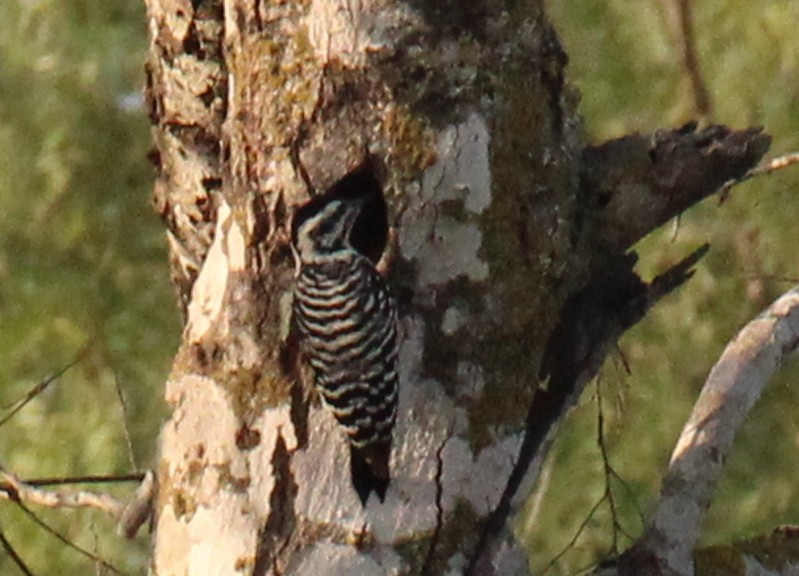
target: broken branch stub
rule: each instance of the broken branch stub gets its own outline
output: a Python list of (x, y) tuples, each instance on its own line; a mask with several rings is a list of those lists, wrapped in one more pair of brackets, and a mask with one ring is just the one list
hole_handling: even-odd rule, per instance
[(718, 190), (729, 180), (741, 177), (761, 159), (770, 146), (771, 138), (758, 127), (736, 131), (722, 125), (716, 125), (697, 131), (695, 124), (687, 124), (679, 129), (657, 132), (651, 136), (634, 134), (586, 148), (583, 155), (583, 172), (581, 176), (581, 191), (592, 210), (596, 211), (596, 228), (592, 232), (592, 238), (613, 254), (622, 253), (650, 232)]

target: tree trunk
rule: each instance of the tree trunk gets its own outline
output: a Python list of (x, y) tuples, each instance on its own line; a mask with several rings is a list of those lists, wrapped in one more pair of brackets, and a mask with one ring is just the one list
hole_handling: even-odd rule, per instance
[[(149, 26), (148, 91), (158, 170), (155, 200), (169, 234), (173, 278), (185, 320), (184, 337), (165, 391), (173, 414), (162, 430), (152, 572), (156, 574), (527, 574), (525, 550), (508, 535), (505, 521), (529, 492), (555, 424), (596, 370), (615, 339), (660, 297), (689, 277), (692, 257), (659, 284), (645, 285), (631, 272), (635, 259), (624, 254), (635, 241), (752, 166), (768, 148), (768, 138), (755, 130), (733, 132), (717, 126), (697, 133), (692, 126), (651, 137), (633, 136), (595, 148), (584, 148), (574, 92), (563, 80), (566, 58), (539, 2), (401, 2), (390, 0), (276, 2), (231, 0), (147, 0)], [(363, 510), (350, 485), (346, 437), (310, 390), (289, 329), (293, 263), (286, 229), (294, 209), (362, 163), (367, 154), (378, 168), (389, 204), (395, 242), (387, 276), (401, 306), (400, 405), (391, 463), (392, 483), (384, 504), (373, 498)]]

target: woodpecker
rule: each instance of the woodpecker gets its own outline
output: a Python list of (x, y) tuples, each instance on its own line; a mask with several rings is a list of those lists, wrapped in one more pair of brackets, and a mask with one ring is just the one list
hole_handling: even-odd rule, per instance
[(375, 222), (386, 222), (386, 208), (379, 183), (367, 165), (351, 172), (326, 191), (298, 209), (292, 220), (292, 245), (298, 267), (294, 288), (293, 316), (303, 354), (313, 373), (314, 381), (324, 404), (333, 414), (348, 436), (350, 449), (350, 467), (352, 484), (363, 506), (372, 492), (383, 502), (390, 481), (389, 460), (398, 399), (397, 346), (397, 312), (384, 279), (375, 267), (375, 257), (385, 244), (385, 228), (368, 243), (365, 231), (372, 229)]

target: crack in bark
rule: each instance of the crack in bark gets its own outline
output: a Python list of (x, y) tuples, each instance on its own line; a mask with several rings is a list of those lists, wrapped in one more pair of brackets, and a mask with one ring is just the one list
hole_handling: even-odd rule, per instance
[(541, 81), (547, 92), (547, 101), (552, 117), (552, 129), (555, 134), (562, 135), (564, 128), (564, 112), (561, 101), (565, 83), (564, 71), (568, 61), (568, 57), (564, 51), (558, 37), (553, 28), (546, 26), (542, 34), (544, 39), (542, 46), (542, 59), (549, 64), (541, 67)]
[(420, 571), (420, 576), (426, 576), (431, 575), (435, 558), (435, 553), (443, 526), (443, 467), (443, 451), (452, 436), (451, 430), (448, 430), (443, 441), (436, 452), (437, 466), (436, 474), (434, 479), (436, 486), (436, 495), (435, 499), (436, 511), (436, 525), (432, 535), (429, 550)]
[(294, 360), (296, 368), (295, 376), (290, 391), (291, 398), (290, 411), (290, 418), (295, 430), (295, 435), (297, 439), (297, 448), (302, 449), (307, 445), (309, 436), (308, 431), (308, 418), (310, 403), (310, 397), (308, 388), (303, 384), (302, 375), (299, 365), (299, 353), (295, 348), (294, 355)]
[(301, 150), (304, 143), (309, 136), (308, 123), (310, 119), (304, 118), (301, 121), (296, 133), (289, 146), (289, 159), (295, 172), (300, 178), (305, 186), (306, 191), (311, 198), (315, 196), (315, 189), (310, 177), (301, 157)]
[(272, 461), (275, 484), (270, 496), (270, 512), (258, 536), (258, 547), (252, 573), (252, 576), (265, 576), (270, 573), (276, 576), (280, 575), (281, 559), (291, 542), (295, 526), (295, 512), (294, 508), (297, 489), (291, 470), (291, 457), (282, 435), (278, 434), (274, 449)]
[(264, 32), (266, 28), (266, 22), (263, 14), (262, 13), (261, 4), (261, 0), (254, 0), (253, 5), (254, 3), (253, 12), (254, 16), (254, 20), (256, 24), (256, 27), (259, 32)]

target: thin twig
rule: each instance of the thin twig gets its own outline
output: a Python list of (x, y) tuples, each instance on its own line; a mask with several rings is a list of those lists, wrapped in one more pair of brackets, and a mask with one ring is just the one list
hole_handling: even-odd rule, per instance
[(42, 520), (32, 511), (28, 508), (20, 501), (16, 501), (15, 504), (35, 523), (51, 535), (60, 541), (68, 547), (94, 562), (99, 564), (117, 574), (124, 575), (126, 574), (107, 561), (99, 557), (71, 541)]
[(0, 531), (0, 545), (11, 558), (14, 563), (25, 576), (35, 576), (34, 574), (19, 555), (7, 539), (1, 529)]
[(603, 466), (603, 473), (605, 484), (604, 493), (608, 500), (612, 526), (612, 550), (614, 554), (618, 554), (618, 533), (620, 529), (624, 532), (619, 522), (613, 493), (611, 489), (610, 481), (612, 468), (611, 468), (604, 435), (604, 416), (602, 403), (601, 386), (601, 375), (596, 378), (597, 406), (597, 444), (599, 448)]
[(762, 174), (767, 174), (790, 166), (799, 163), (799, 152), (793, 152), (772, 159), (748, 171), (745, 177), (751, 177)]
[[(19, 480), (28, 486), (41, 487), (61, 485), (84, 484), (123, 483), (141, 482), (145, 478), (145, 473), (138, 472), (136, 473), (113, 475), (92, 475), (68, 477), (52, 477), (28, 479)], [(10, 486), (0, 483), (0, 490), (7, 490)]]
[[(621, 348), (617, 342), (615, 347), (619, 362), (620, 362), (627, 376), (632, 376), (633, 374), (632, 369), (623, 350)], [(614, 363), (614, 367), (618, 368), (618, 363)]]
[(554, 556), (541, 572), (542, 576), (555, 566), (555, 565), (569, 550), (573, 548), (575, 543), (582, 534), (595, 514), (608, 496), (605, 492), (597, 501), (591, 509), (586, 517), (580, 525), (570, 541), (565, 545), (563, 549)]
[(799, 278), (772, 274), (765, 274), (754, 272), (744, 272), (742, 277), (746, 280), (764, 280), (776, 282), (784, 282), (794, 284), (799, 283)]
[(128, 405), (122, 390), (118, 379), (115, 374), (114, 379), (115, 388), (118, 400), (121, 408), (122, 414), (123, 431), (126, 442), (130, 464), (132, 469), (137, 470), (138, 466), (135, 457), (129, 425)]
[(48, 377), (34, 386), (20, 399), (3, 409), (11, 411), (0, 420), (0, 427), (8, 421), (22, 409), (26, 405), (37, 396), (42, 393), (55, 381), (75, 365), (82, 360), (84, 354), (81, 352), (69, 363), (55, 374)]
[[(602, 402), (601, 383), (601, 379), (599, 376), (596, 381), (597, 393), (597, 442), (603, 464), (603, 468), (605, 483), (605, 491), (607, 496), (610, 509), (613, 528), (612, 539), (613, 537), (612, 546), (614, 555), (619, 555), (618, 542), (618, 534), (620, 533), (629, 540), (633, 542), (634, 538), (625, 530), (620, 521), (615, 496), (612, 490), (611, 482), (614, 478), (629, 491), (629, 487), (624, 479), (622, 478), (611, 464), (604, 433), (604, 411)], [(639, 514), (642, 514), (639, 508)]]
[[(96, 527), (93, 522), (90, 527), (93, 539), (93, 549), (95, 554), (98, 554), (99, 550), (99, 541), (97, 532)], [(98, 562), (94, 564), (95, 572), (95, 576), (101, 576), (101, 566)]]

